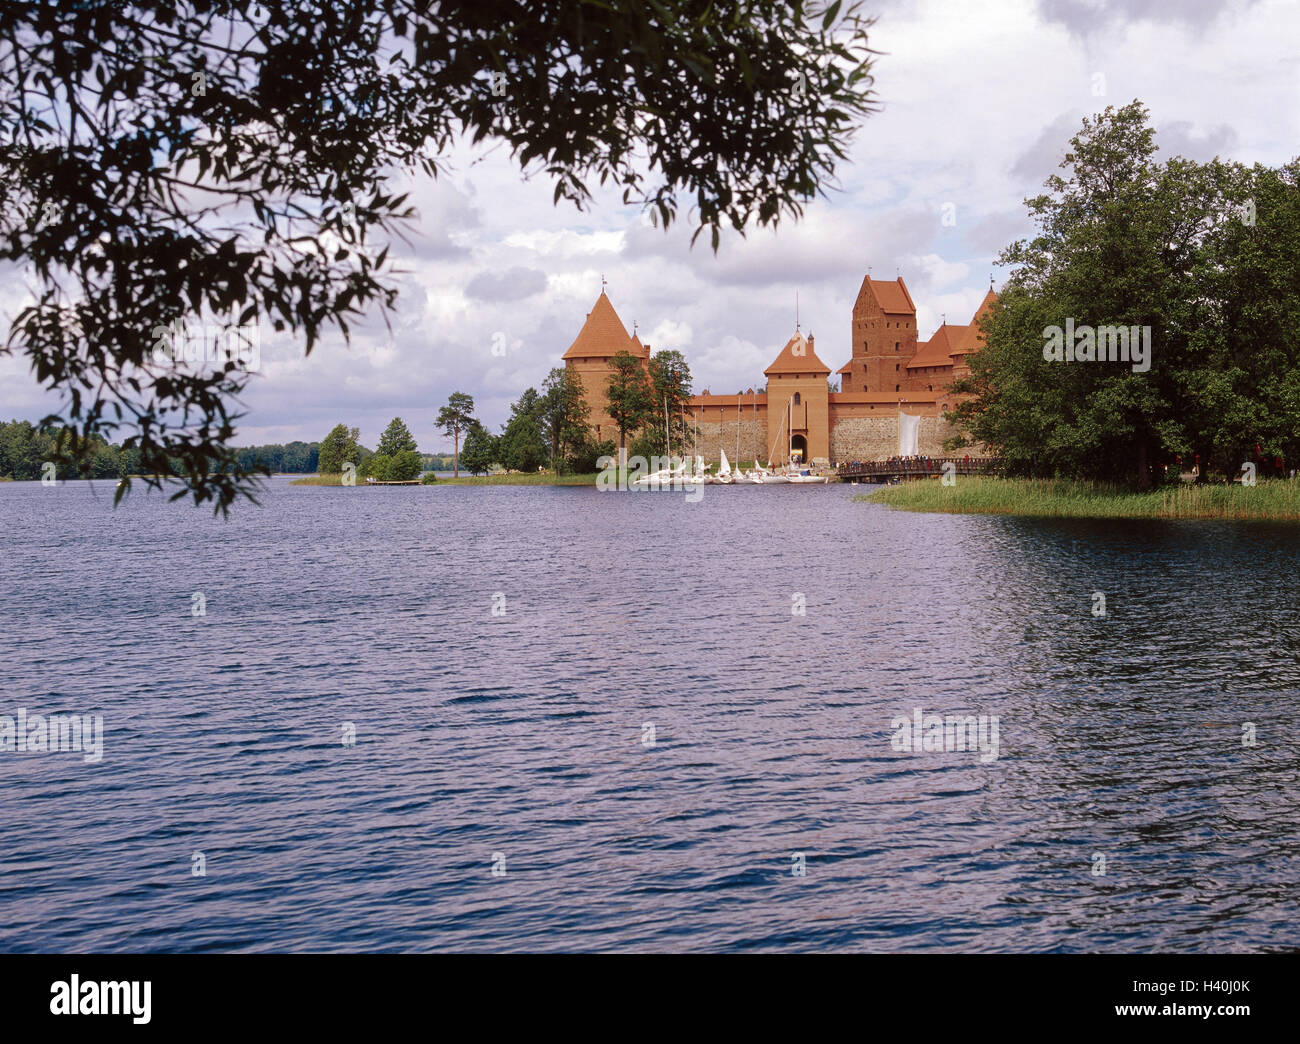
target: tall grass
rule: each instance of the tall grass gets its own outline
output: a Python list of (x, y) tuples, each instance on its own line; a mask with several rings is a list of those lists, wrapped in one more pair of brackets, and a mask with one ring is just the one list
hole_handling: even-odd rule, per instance
[(853, 500), (877, 503), (903, 510), (946, 513), (967, 513), (1084, 518), (1234, 519), (1300, 520), (1300, 480), (1266, 480), (1251, 488), (1238, 485), (1186, 485), (1161, 487), (1142, 493), (1102, 484), (1050, 479), (1014, 479), (958, 476), (954, 486), (944, 486), (939, 480), (917, 480), (855, 496)]
[[(290, 484), (295, 485), (320, 486), (343, 486), (342, 474), (319, 474), (293, 480)], [(363, 479), (357, 480), (354, 475), (354, 480), (358, 486), (364, 483)]]

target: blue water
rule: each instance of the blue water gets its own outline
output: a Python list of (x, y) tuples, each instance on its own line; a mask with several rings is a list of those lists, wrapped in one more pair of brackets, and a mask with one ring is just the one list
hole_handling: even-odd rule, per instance
[[(0, 638), (4, 683), (0, 712), (102, 714), (104, 754), (0, 752), (0, 950), (98, 951), (499, 950), (1236, 951), (1296, 948), (1297, 837), (1300, 528), (1256, 524), (1072, 522), (903, 514), (851, 500), (855, 486), (707, 488), (698, 504), (679, 494), (526, 487), (299, 488), (271, 479), (261, 508), (241, 506), (230, 521), (138, 491), (114, 512), (111, 484), (0, 483)], [(999, 755), (894, 750), (892, 720), (922, 712), (999, 716)], [(1106, 616), (1093, 616), (1093, 591), (1105, 593)]]

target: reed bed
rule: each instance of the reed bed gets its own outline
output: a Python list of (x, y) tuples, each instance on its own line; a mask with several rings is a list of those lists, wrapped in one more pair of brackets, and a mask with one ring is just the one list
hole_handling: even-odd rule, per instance
[(1047, 517), (1104, 518), (1300, 520), (1300, 480), (1261, 480), (1253, 488), (1235, 484), (1216, 484), (1164, 486), (1143, 493), (1103, 484), (1051, 479), (1017, 479), (957, 476), (954, 486), (945, 486), (938, 480), (916, 480), (855, 496), (853, 500), (877, 503), (901, 510), (926, 512), (996, 514)]

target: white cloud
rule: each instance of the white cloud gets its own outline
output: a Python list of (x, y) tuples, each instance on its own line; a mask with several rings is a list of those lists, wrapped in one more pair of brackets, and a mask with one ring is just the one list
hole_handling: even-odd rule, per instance
[[(248, 390), (239, 442), (320, 438), (339, 420), (359, 426), (371, 446), (392, 416), (402, 415), (426, 451), (448, 443), (433, 430), (433, 417), (454, 390), (472, 394), (486, 423), (497, 429), (524, 388), (538, 385), (575, 337), (606, 278), (611, 298), (628, 328), (637, 320), (644, 342), (684, 349), (698, 388), (724, 393), (763, 384), (762, 372), (794, 331), (797, 305), (802, 330), (816, 333), (818, 354), (834, 371), (848, 358), (851, 305), (868, 266), (876, 279), (903, 274), (918, 306), (921, 338), (929, 337), (945, 312), (952, 323), (967, 323), (984, 294), (1000, 248), (1031, 231), (1021, 200), (1039, 191), (1084, 115), (1140, 97), (1171, 145), (1274, 166), (1293, 157), (1300, 134), (1300, 70), (1294, 50), (1300, 11), (1284, 2), (1220, 3), (1202, 0), (1188, 17), (1161, 16), (1153, 0), (1108, 2), (1100, 19), (1074, 0), (1009, 0), (992, 6), (949, 0), (886, 1), (872, 36), (882, 111), (866, 121), (840, 173), (841, 189), (808, 205), (803, 221), (725, 238), (716, 256), (703, 237), (692, 250), (688, 227), (652, 228), (611, 189), (598, 189), (588, 210), (552, 202), (553, 186), (543, 177), (522, 178), (505, 149), (458, 147), (446, 158), (442, 176), (405, 185), (420, 216), (409, 246), (397, 240), (391, 247), (402, 295), (389, 332), (377, 315), (355, 326), (352, 348), (331, 337), (306, 359), (290, 338), (268, 334), (263, 342), (264, 375)], [(32, 383), (26, 360), (0, 357), (1, 414), (38, 418), (55, 404)], [(11, 318), (25, 293), (18, 277), (0, 281), (0, 308)], [(1106, 94), (1092, 94), (1096, 71), (1105, 72)], [(505, 356), (491, 351), (497, 333), (505, 336)], [(956, 222), (943, 224), (943, 204), (951, 202)]]

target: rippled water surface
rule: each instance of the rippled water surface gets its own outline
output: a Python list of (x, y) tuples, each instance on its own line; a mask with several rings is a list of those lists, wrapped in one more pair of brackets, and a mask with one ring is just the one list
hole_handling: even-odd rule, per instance
[[(0, 484), (1, 712), (102, 714), (105, 755), (93, 765), (76, 753), (0, 753), (0, 948), (11, 951), (572, 950), (1286, 950), (1297, 947), (1299, 529), (1264, 524), (1075, 522), (903, 514), (851, 500), (854, 486), (712, 488), (694, 505), (678, 493), (604, 494), (578, 487), (319, 489), (275, 478), (260, 508), (239, 507), (231, 521), (138, 492), (114, 512), (111, 484)], [(999, 754), (895, 751), (892, 721), (922, 712), (999, 716)], [(1106, 616), (1093, 616), (1093, 591), (1105, 593)]]

